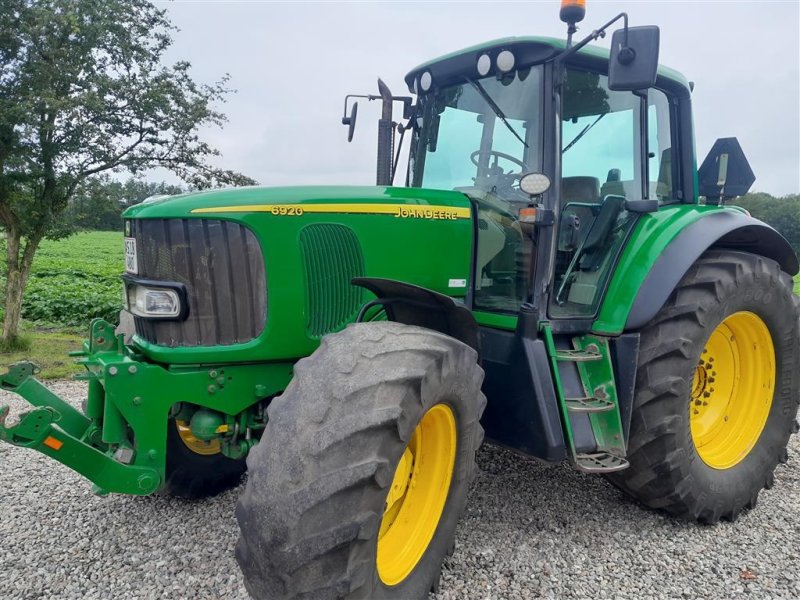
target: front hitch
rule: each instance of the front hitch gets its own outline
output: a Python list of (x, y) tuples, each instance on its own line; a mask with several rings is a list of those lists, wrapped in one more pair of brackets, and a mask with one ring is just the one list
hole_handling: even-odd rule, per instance
[(223, 454), (232, 458), (242, 458), (258, 440), (252, 433), (263, 428), (264, 420), (260, 403), (285, 389), (291, 379), (293, 363), (289, 361), (230, 365), (165, 365), (149, 362), (135, 346), (125, 344), (123, 336), (115, 335), (113, 325), (97, 318), (91, 323), (89, 339), (83, 343), (83, 350), (71, 354), (87, 371), (75, 377), (88, 382), (88, 394), (81, 412), (36, 380), (37, 367), (31, 362), (16, 363), (0, 376), (0, 389), (15, 393), (32, 405), (32, 410), (22, 413), (14, 425), (8, 423), (8, 407), (0, 407), (0, 441), (35, 450), (55, 459), (93, 482), (95, 493), (151, 494), (161, 488), (166, 479), (166, 462), (168, 430), (182, 408), (193, 408), (183, 418), (190, 419), (192, 412), (201, 409), (221, 414), (224, 427), (216, 427), (215, 432), (220, 434)]
[(124, 464), (116, 460), (109, 447), (102, 443), (100, 433), (96, 425), (79, 411), (57, 396), (34, 377), (39, 368), (29, 361), (13, 364), (7, 373), (0, 375), (0, 388), (18, 394), (36, 408), (20, 415), (17, 423), (8, 426), (9, 406), (0, 406), (0, 440), (16, 446), (33, 449), (53, 458), (91, 480), (95, 485), (95, 492), (117, 491), (140, 495), (150, 494), (159, 487), (160, 479), (158, 472), (152, 468)]

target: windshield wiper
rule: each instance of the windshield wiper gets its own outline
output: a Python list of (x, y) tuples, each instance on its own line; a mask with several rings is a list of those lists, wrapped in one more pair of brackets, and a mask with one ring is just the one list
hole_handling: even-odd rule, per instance
[(508, 129), (527, 149), (529, 146), (510, 124), (502, 110), (500, 108), (486, 91), (480, 83), (468, 78), (465, 78), (487, 103)]
[(579, 132), (573, 140), (562, 150), (562, 154), (563, 154), (572, 147), (608, 113), (601, 113), (596, 120), (586, 126), (583, 130)]

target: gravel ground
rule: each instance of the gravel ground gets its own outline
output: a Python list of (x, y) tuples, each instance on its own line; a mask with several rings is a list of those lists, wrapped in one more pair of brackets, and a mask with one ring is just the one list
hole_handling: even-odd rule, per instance
[[(788, 464), (777, 468), (775, 489), (762, 493), (758, 507), (735, 522), (706, 527), (676, 521), (637, 506), (599, 477), (583, 475), (561, 466), (549, 467), (495, 448), (484, 448), (479, 455), (480, 472), (458, 531), (456, 554), (445, 562), (438, 600), (553, 598), (720, 598), (800, 598), (800, 444), (794, 435)], [(160, 497), (92, 496), (89, 484), (64, 467), (34, 452), (0, 444), (0, 599), (69, 598), (102, 599), (247, 599), (232, 552), (238, 533), (233, 511), (238, 489), (210, 501), (192, 502)], [(86, 389), (80, 382), (53, 383), (53, 390), (77, 404)], [(22, 403), (2, 393), (0, 403), (11, 401), (12, 411), (22, 409)]]

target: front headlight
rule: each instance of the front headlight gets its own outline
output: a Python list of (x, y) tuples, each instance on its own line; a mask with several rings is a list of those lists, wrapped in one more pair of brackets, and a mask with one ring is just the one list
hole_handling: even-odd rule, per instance
[(123, 278), (125, 282), (125, 293), (126, 309), (135, 316), (144, 318), (174, 320), (184, 320), (188, 314), (187, 296), (184, 287), (180, 284), (164, 283), (163, 288), (159, 282), (146, 280), (137, 280), (126, 274)]
[(145, 317), (177, 318), (181, 312), (181, 306), (180, 299), (176, 291), (169, 289), (158, 289), (135, 285), (129, 287), (127, 292), (128, 310), (136, 316)]

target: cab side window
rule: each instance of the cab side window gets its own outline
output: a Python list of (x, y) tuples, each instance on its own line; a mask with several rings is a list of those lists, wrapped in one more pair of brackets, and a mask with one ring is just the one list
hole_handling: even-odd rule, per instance
[(569, 69), (563, 95), (561, 132), (562, 140), (562, 189), (563, 201), (599, 202), (608, 195), (622, 196), (628, 199), (640, 199), (642, 187), (641, 169), (640, 99), (632, 93), (608, 90), (607, 76), (597, 73)]
[(609, 90), (606, 75), (569, 68), (562, 93), (561, 151), (562, 155), (561, 203), (554, 285), (549, 311), (554, 318), (589, 317), (595, 313), (618, 252), (636, 217), (626, 210), (626, 200), (642, 200), (644, 176), (642, 138), (642, 99), (633, 93)]
[(676, 166), (673, 161), (673, 148), (670, 103), (665, 93), (656, 89), (650, 89), (648, 93), (648, 164), (649, 196), (663, 202), (668, 202), (676, 198), (673, 183), (675, 179), (674, 172)]

